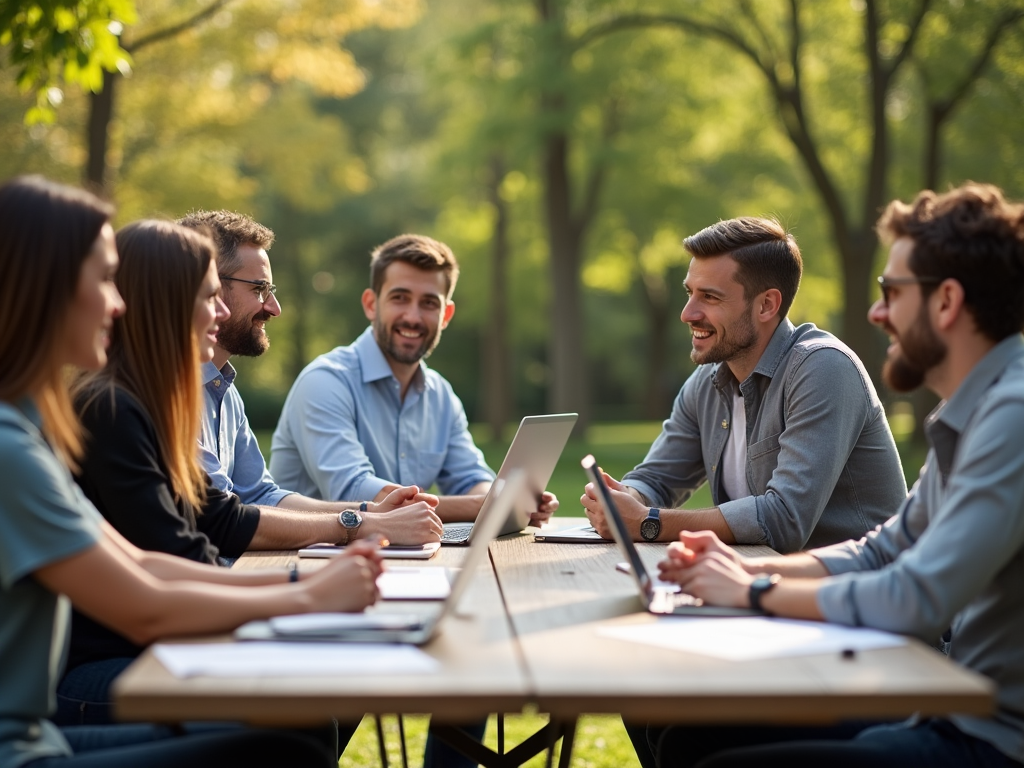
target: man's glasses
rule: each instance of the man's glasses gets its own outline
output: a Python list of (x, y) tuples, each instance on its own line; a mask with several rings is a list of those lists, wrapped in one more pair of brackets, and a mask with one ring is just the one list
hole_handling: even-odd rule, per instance
[(276, 294), (277, 286), (264, 280), (250, 280), (238, 278), (221, 276), (220, 279), (223, 281), (227, 280), (244, 283), (256, 286), (256, 294), (261, 304), (266, 303), (271, 294)]
[(883, 303), (887, 306), (889, 305), (890, 293), (892, 288), (900, 286), (919, 284), (937, 284), (942, 282), (942, 278), (926, 276), (891, 277), (879, 276), (877, 280), (881, 290)]

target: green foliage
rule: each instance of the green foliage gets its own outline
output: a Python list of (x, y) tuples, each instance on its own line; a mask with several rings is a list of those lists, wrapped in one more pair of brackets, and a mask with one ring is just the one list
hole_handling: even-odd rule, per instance
[(16, 81), (22, 91), (35, 93), (35, 104), (25, 112), (25, 122), (29, 125), (39, 122), (54, 122), (56, 109), (65, 99), (61, 83), (75, 85), (94, 93), (102, 89), (103, 70), (128, 74), (131, 68), (131, 56), (121, 47), (119, 38), (125, 26), (136, 21), (134, 0), (9, 0), (0, 7), (0, 44), (6, 47), (9, 64), (16, 69)]

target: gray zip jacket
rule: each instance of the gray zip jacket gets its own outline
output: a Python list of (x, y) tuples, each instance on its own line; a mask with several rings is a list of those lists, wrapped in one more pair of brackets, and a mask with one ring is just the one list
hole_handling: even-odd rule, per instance
[(786, 318), (780, 323), (751, 376), (738, 385), (746, 412), (747, 436), (746, 480), (751, 496), (729, 500), (722, 486), (721, 463), (732, 420), (732, 400), (737, 382), (726, 364), (700, 365), (683, 385), (670, 415), (644, 461), (622, 479), (624, 483), (639, 490), (654, 507), (678, 507), (706, 480), (714, 500), (739, 544), (764, 544), (784, 554), (860, 537), (892, 516), (906, 497), (906, 485), (899, 458), (880, 400), (859, 358), (837, 338), (809, 323), (796, 327)]
[(952, 396), (929, 415), (925, 430), (931, 448), (914, 489), (896, 517), (861, 540), (812, 551), (833, 576), (822, 581), (816, 601), (826, 621), (914, 635), (927, 641), (951, 626), (950, 659), (993, 680), (998, 685), (996, 714), (990, 719), (960, 716), (950, 718), (962, 731), (989, 742), (1017, 761), (1024, 761), (1024, 341), (1018, 333), (1000, 342), (978, 363)]

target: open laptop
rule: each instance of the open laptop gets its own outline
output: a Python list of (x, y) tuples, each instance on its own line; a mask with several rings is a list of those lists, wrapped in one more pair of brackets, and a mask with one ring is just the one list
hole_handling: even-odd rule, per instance
[[(536, 509), (538, 499), (545, 490), (578, 417), (575, 413), (528, 416), (523, 419), (510, 446), (497, 475), (499, 479), (506, 478), (515, 468), (525, 471), (524, 485), (504, 525), (498, 532), (498, 536), (520, 532), (529, 523), (530, 513)], [(472, 541), (474, 522), (445, 523), (441, 545), (466, 545)], [(490, 493), (483, 503), (488, 504)]]
[(316, 642), (387, 642), (423, 645), (432, 639), (444, 617), (454, 612), (479, 568), (487, 560), (489, 543), (495, 538), (524, 489), (525, 475), (520, 469), (496, 480), (478, 515), (474, 540), (451, 584), (450, 593), (439, 612), (429, 616), (390, 611), (375, 611), (360, 613), (324, 613), (277, 617), (269, 620), (249, 622), (235, 630), (235, 637), (240, 640), (266, 640)]
[(593, 482), (601, 505), (616, 543), (625, 557), (640, 593), (640, 597), (649, 612), (662, 615), (739, 616), (763, 615), (761, 611), (748, 608), (734, 608), (706, 605), (696, 597), (656, 583), (647, 570), (632, 539), (631, 535), (611, 495), (596, 461), (592, 455), (588, 455), (580, 463)]

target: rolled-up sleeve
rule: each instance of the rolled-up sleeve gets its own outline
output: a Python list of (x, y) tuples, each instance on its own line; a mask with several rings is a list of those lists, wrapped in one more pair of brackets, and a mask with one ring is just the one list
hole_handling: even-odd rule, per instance
[[(868, 572), (846, 572), (823, 580), (816, 601), (826, 621), (870, 627), (931, 638), (943, 631), (954, 617), (972, 598), (976, 598), (1024, 545), (1024, 451), (1020, 450), (1020, 435), (1024, 433), (1024, 404), (1007, 402), (994, 407), (965, 434), (957, 447), (957, 456), (946, 487), (939, 492), (939, 479), (933, 476), (926, 490), (934, 498), (908, 502), (896, 520), (882, 528), (873, 555), (862, 555), (862, 561), (900, 549), (898, 555), (881, 569)], [(911, 537), (903, 522), (911, 517), (917, 503), (935, 505), (926, 527), (910, 549), (900, 537)], [(815, 553), (830, 568), (838, 561)]]
[(827, 346), (812, 351), (800, 364), (789, 369), (785, 386), (785, 427), (778, 437), (779, 452), (775, 468), (764, 494), (722, 503), (719, 508), (738, 542), (753, 544), (765, 544), (780, 552), (794, 552), (803, 549), (826, 506), (868, 419), (885, 417), (870, 409), (870, 394), (856, 366), (844, 352)]
[(661, 432), (641, 464), (623, 476), (622, 482), (640, 492), (654, 505), (660, 507), (674, 507), (683, 504), (707, 478), (703, 458), (700, 431), (693, 400), (697, 374), (686, 381), (677, 396), (670, 417), (663, 423)]

